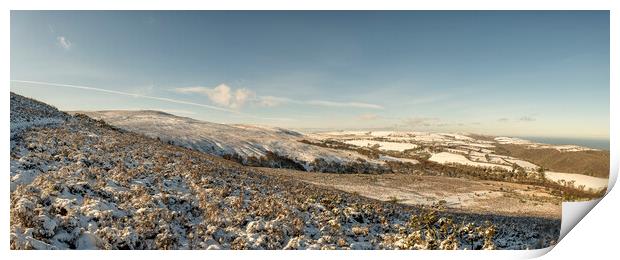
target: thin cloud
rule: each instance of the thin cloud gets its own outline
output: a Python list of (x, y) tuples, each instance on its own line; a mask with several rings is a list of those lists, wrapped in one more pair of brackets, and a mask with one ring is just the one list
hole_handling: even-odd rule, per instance
[(106, 89), (93, 87), (76, 85), (45, 82), (32, 81), (20, 80), (11, 80), (11, 82), (31, 84), (69, 88), (87, 90), (120, 95), (148, 99), (155, 100), (172, 103), (195, 106), (224, 112), (228, 112), (233, 114), (250, 118), (266, 120), (279, 121), (293, 121), (294, 119), (285, 118), (263, 117), (242, 113), (238, 111), (233, 110), (210, 105), (180, 100), (147, 95), (126, 92)]
[(72, 46), (72, 42), (68, 40), (65, 36), (59, 36), (55, 39), (57, 39), (57, 44), (62, 48), (65, 50), (70, 50)]
[(258, 105), (266, 107), (273, 107), (278, 106), (284, 103), (288, 103), (293, 101), (292, 100), (287, 98), (278, 97), (272, 96), (263, 96), (258, 98), (257, 97)]
[(284, 97), (268, 96), (258, 96), (257, 99), (257, 104), (261, 106), (269, 107), (273, 107), (285, 104), (292, 104), (307, 105), (329, 107), (341, 107), (358, 108), (379, 109), (383, 109), (383, 106), (375, 104), (356, 102), (341, 102), (321, 100), (297, 100)]
[(226, 84), (221, 84), (213, 88), (200, 86), (192, 87), (174, 88), (173, 91), (185, 94), (199, 94), (207, 96), (211, 102), (223, 107), (235, 108), (239, 108), (245, 105), (246, 103), (251, 102), (259, 106), (268, 107), (274, 107), (286, 104), (294, 104), (330, 107), (378, 109), (383, 109), (381, 105), (358, 102), (342, 102), (322, 100), (297, 100), (284, 97), (270, 96), (258, 96), (255, 92), (245, 88), (234, 90)]
[(498, 121), (501, 122), (507, 122), (510, 120), (507, 118), (499, 118)]
[(68, 84), (64, 84), (45, 82), (30, 81), (20, 80), (11, 80), (11, 82), (42, 85), (50, 86), (63, 87), (77, 89), (87, 90), (100, 92), (120, 95), (141, 98), (149, 99), (168, 102), (173, 103), (196, 106), (211, 109), (220, 111), (236, 113), (236, 111), (209, 105), (174, 99), (152, 96), (139, 94), (120, 91), (106, 89), (86, 86), (72, 85)]

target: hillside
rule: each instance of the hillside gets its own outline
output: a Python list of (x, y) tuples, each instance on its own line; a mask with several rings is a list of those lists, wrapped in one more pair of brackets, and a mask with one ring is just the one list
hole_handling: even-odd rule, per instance
[[(517, 182), (536, 183), (553, 182), (569, 189), (575, 189), (592, 194), (599, 194), (607, 188), (609, 169), (609, 152), (576, 145), (558, 145), (539, 143), (514, 137), (496, 137), (462, 133), (440, 133), (409, 131), (335, 131), (310, 134), (313, 144), (327, 147), (358, 151), (372, 158), (390, 156), (402, 162), (413, 159), (419, 162), (418, 166), (389, 164), (393, 172), (410, 173), (420, 169), (425, 175), (431, 172), (441, 175), (453, 170), (465, 172), (478, 178)], [(437, 170), (428, 169), (429, 162), (449, 167), (454, 166), (452, 170), (445, 168)], [(540, 174), (543, 169), (546, 174)]]
[(75, 112), (85, 114), (93, 118), (103, 120), (112, 125), (180, 146), (238, 161), (246, 165), (296, 169), (300, 170), (313, 171), (347, 173), (353, 172), (362, 173), (374, 173), (386, 170), (381, 161), (372, 159), (354, 152), (319, 147), (299, 142), (303, 138), (302, 134), (281, 128), (246, 125), (235, 125), (219, 124), (182, 117), (156, 111), (113, 111), (83, 112)]
[(544, 148), (529, 148), (525, 146), (513, 144), (498, 144), (496, 150), (498, 154), (506, 155), (523, 159), (529, 161), (546, 169), (552, 171), (571, 173), (576, 173), (603, 178), (608, 178), (610, 167), (610, 156), (609, 151), (593, 150), (579, 151), (563, 152), (556, 149)]
[(10, 95), (10, 127), (11, 137), (22, 132), (25, 129), (42, 126), (47, 126), (60, 124), (66, 121), (70, 117), (65, 113), (60, 111), (54, 107), (38, 101), (20, 96), (11, 92)]
[[(280, 178), (204, 153), (168, 144), (137, 134), (120, 130), (82, 115), (70, 116), (54, 113), (37, 116), (49, 119), (66, 118), (63, 123), (25, 128), (11, 134), (11, 146), (10, 248), (15, 249), (334, 249), (530, 249), (552, 246), (558, 238), (560, 223), (559, 219), (454, 213), (379, 201), (286, 178)], [(12, 124), (23, 124), (20, 111), (57, 111), (52, 108), (17, 95), (12, 95)]]

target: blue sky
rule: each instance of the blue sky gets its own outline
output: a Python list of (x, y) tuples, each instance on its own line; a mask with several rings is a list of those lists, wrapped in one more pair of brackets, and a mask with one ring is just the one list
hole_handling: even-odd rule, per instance
[(609, 138), (609, 15), (608, 11), (516, 12), (462, 12), (440, 11), (396, 12), (200, 12), (146, 12), (87, 12), (81, 11), (63, 12), (11, 11), (11, 90), (52, 104), (64, 110), (153, 109), (213, 122), (265, 124), (298, 129), (385, 129), (466, 132), (500, 135), (594, 138)]

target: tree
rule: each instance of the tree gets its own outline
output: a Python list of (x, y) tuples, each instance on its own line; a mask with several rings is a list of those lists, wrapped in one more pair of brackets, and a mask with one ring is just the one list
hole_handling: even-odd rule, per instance
[(537, 169), (538, 177), (543, 183), (544, 181), (545, 183), (546, 177), (545, 171), (543, 167), (538, 167)]

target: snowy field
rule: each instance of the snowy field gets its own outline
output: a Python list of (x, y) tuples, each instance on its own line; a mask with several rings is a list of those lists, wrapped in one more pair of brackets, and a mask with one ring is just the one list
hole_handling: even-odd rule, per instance
[(589, 148), (576, 145), (555, 145), (538, 143), (518, 138), (508, 137), (496, 137), (494, 140), (501, 144), (511, 144), (522, 145), (526, 146), (530, 148), (539, 149), (555, 149), (561, 152), (565, 152), (588, 151), (597, 151), (597, 149)]
[(545, 173), (546, 178), (552, 181), (557, 182), (563, 180), (566, 182), (575, 181), (574, 186), (577, 187), (584, 184), (586, 190), (590, 189), (590, 188), (596, 191), (606, 188), (608, 185), (609, 180), (606, 178), (601, 178), (578, 174), (564, 173), (547, 171)]
[(511, 166), (497, 164), (489, 163), (476, 162), (469, 160), (464, 156), (460, 154), (457, 154), (445, 152), (441, 152), (436, 154), (433, 154), (429, 160), (435, 162), (442, 164), (448, 164), (453, 163), (466, 165), (485, 168), (493, 168), (497, 167), (502, 168), (508, 170), (512, 170)]
[(379, 158), (379, 160), (384, 161), (390, 161), (401, 162), (405, 163), (418, 164), (419, 162), (419, 161), (414, 159), (400, 158), (384, 155), (380, 155)]
[(375, 145), (379, 145), (379, 149), (381, 150), (388, 151), (399, 151), (401, 152), (405, 150), (417, 148), (418, 146), (414, 144), (409, 143), (389, 142), (369, 140), (349, 140), (345, 141), (345, 143), (361, 147), (371, 147)]

